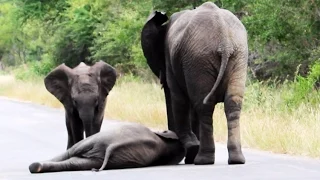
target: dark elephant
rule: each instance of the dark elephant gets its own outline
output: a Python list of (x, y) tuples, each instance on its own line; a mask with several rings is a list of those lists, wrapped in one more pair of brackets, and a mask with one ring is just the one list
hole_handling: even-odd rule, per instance
[(178, 164), (183, 159), (185, 154), (183, 146), (175, 133), (171, 131), (157, 132), (153, 132), (146, 127), (136, 123), (126, 123), (120, 122), (118, 123), (108, 124), (107, 129), (91, 136), (77, 143), (65, 152), (49, 161), (39, 162), (32, 163), (29, 167), (30, 173), (38, 173), (64, 171), (89, 170), (93, 169), (97, 171), (107, 169), (134, 168), (161, 165), (171, 165)]
[(68, 134), (68, 140), (67, 149), (84, 138), (84, 130), (87, 137), (99, 132), (104, 116), (104, 112), (106, 104), (106, 98), (116, 82), (116, 72), (114, 68), (108, 64), (102, 61), (98, 61), (92, 66), (88, 66), (82, 62), (76, 67), (72, 69), (63, 64), (59, 66), (47, 75), (44, 81), (46, 89), (51, 93), (63, 104), (65, 109), (66, 123)]
[[(247, 69), (248, 50), (246, 29), (237, 17), (227, 10), (218, 8), (214, 3), (208, 2), (192, 10), (187, 10), (175, 13), (170, 17), (169, 22), (165, 23), (168, 19), (166, 15), (159, 12), (155, 12), (150, 15), (141, 33), (141, 42), (144, 54), (150, 67), (154, 73), (159, 76), (164, 87), (167, 105), (168, 113), (169, 129), (171, 124), (174, 124), (175, 131), (184, 145), (187, 151), (185, 162), (199, 164), (213, 164), (215, 160), (215, 148), (213, 136), (212, 115), (216, 104), (220, 102), (224, 102), (225, 112), (227, 118), (228, 134), (228, 141), (227, 145), (229, 154), (228, 164), (242, 164), (246, 162), (241, 149), (239, 119), (244, 94)], [(194, 133), (192, 132), (190, 119), (199, 123), (200, 129), (199, 140), (200, 138), (200, 146), (197, 151), (198, 142)]]

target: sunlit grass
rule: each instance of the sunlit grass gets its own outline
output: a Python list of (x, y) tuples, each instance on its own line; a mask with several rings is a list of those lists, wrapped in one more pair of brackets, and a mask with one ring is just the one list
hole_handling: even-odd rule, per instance
[(163, 129), (167, 127), (166, 124), (166, 113), (165, 102), (163, 92), (159, 85), (154, 83), (123, 82), (117, 84), (112, 91), (108, 97), (106, 112), (106, 116), (111, 118), (137, 122), (150, 126)]
[[(284, 106), (283, 97), (291, 91), (288, 87), (284, 86), (274, 88), (258, 83), (249, 82), (247, 87), (243, 109), (241, 116), (241, 134), (243, 147), (247, 147), (283, 153), (309, 156), (314, 157), (320, 157), (320, 105), (311, 105), (303, 103), (295, 109), (289, 109)], [(124, 80), (120, 79), (108, 97), (106, 112), (106, 118), (136, 122), (141, 123), (153, 128), (162, 129), (166, 128), (166, 110), (163, 92), (158, 83), (145, 83), (141, 81)], [(45, 89), (42, 79), (36, 79), (28, 82), (15, 80), (12, 76), (0, 76), (0, 95), (45, 105), (58, 108), (62, 108), (61, 103)], [(223, 104), (219, 104), (215, 109), (213, 118), (214, 124), (214, 136), (216, 141), (222, 142), (226, 142), (227, 138), (227, 133), (226, 120), (223, 108)], [(320, 95), (317, 92), (316, 96)]]
[(11, 77), (7, 76), (3, 78), (3, 76), (0, 76), (0, 95), (5, 96), (11, 98), (27, 101), (28, 101), (40, 104), (52, 107), (59, 108), (63, 107), (60, 102), (45, 89), (43, 82), (40, 78), (28, 82), (15, 80), (11, 75)]

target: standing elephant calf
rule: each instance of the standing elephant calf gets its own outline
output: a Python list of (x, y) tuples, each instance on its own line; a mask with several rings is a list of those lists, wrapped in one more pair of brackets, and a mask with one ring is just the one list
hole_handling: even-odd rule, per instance
[(88, 66), (82, 62), (76, 67), (72, 69), (63, 64), (59, 66), (47, 75), (44, 81), (46, 89), (53, 95), (63, 104), (65, 109), (66, 123), (68, 134), (68, 140), (67, 149), (84, 138), (84, 131), (87, 137), (99, 132), (102, 124), (106, 102), (106, 98), (116, 82), (116, 72), (114, 68), (108, 64), (102, 61), (98, 61), (92, 66)]
[(164, 165), (171, 165), (178, 164), (183, 158), (185, 154), (183, 146), (174, 132), (170, 131), (158, 132), (153, 132), (146, 127), (135, 123), (116, 123), (114, 124), (108, 125), (106, 130), (91, 136), (79, 142), (62, 154), (48, 161), (32, 163), (29, 167), (30, 173), (56, 172), (61, 171), (91, 170), (92, 169), (96, 170), (143, 167), (147, 166)]

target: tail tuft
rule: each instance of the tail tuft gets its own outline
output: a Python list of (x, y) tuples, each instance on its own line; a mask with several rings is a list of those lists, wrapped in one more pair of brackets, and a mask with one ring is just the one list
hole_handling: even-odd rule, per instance
[(208, 104), (209, 98), (210, 97), (209, 94), (204, 98), (203, 103), (204, 104)]

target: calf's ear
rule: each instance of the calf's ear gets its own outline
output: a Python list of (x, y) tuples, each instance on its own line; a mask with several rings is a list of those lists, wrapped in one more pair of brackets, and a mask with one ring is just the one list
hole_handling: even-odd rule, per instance
[(90, 71), (97, 76), (101, 84), (101, 92), (103, 96), (107, 96), (112, 89), (115, 84), (117, 76), (116, 70), (110, 65), (108, 63), (104, 63), (106, 62), (100, 60), (100, 61), (95, 63), (91, 68)]
[(154, 132), (155, 134), (162, 138), (167, 139), (177, 140), (179, 139), (177, 135), (172, 131), (168, 130), (160, 132)]
[(70, 96), (70, 89), (69, 87), (70, 81), (72, 77), (72, 70), (64, 64), (61, 64), (53, 70), (45, 77), (44, 82), (46, 89), (52, 94), (63, 104), (65, 104), (68, 100)]

